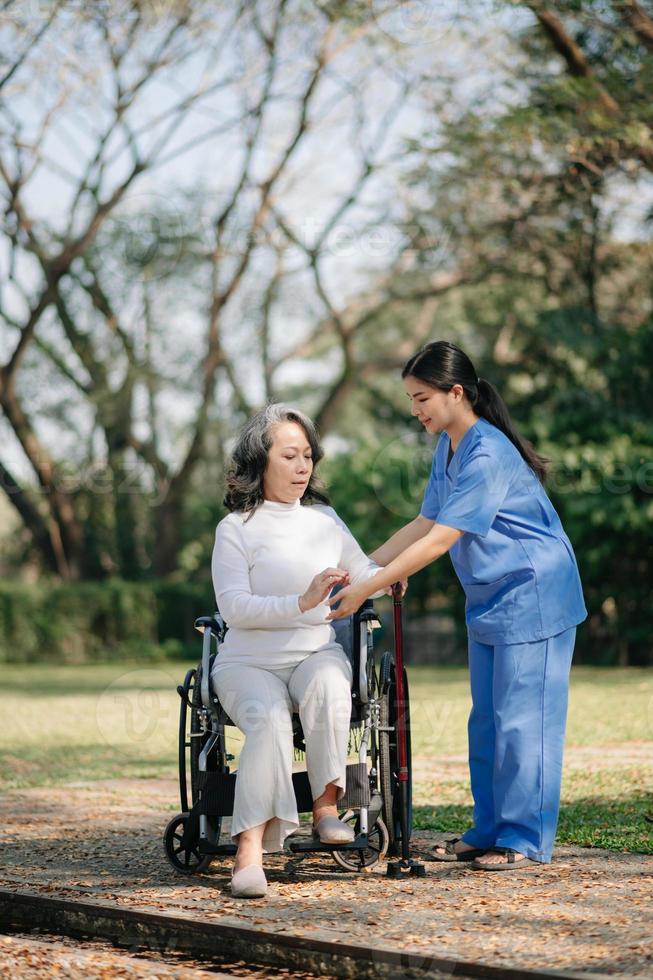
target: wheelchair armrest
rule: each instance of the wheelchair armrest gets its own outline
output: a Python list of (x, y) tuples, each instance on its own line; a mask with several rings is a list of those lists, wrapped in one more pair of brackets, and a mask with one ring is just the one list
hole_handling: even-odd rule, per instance
[(199, 616), (194, 622), (194, 627), (202, 634), (206, 628), (210, 629), (212, 632), (219, 636), (224, 629), (224, 624), (219, 622), (214, 616)]
[(373, 628), (381, 627), (381, 623), (375, 611), (373, 600), (368, 598), (359, 608), (354, 615), (355, 621), (364, 621), (371, 622)]

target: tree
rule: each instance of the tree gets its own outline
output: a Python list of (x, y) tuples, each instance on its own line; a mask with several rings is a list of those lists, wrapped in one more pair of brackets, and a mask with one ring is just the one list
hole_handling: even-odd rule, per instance
[[(625, 227), (617, 203), (627, 180), (631, 198), (648, 178), (650, 103), (641, 94), (653, 67), (651, 49), (630, 21), (634, 5), (576, 4), (561, 5), (528, 4), (535, 17), (513, 27), (506, 98), (498, 100), (493, 88), (469, 106), (450, 98), (447, 124), (415, 143), (412, 183), (421, 189), (422, 208), (413, 217), (414, 223), (446, 243), (450, 261), (484, 271), (479, 285), (464, 283), (439, 305), (436, 336), (456, 339), (473, 354), (480, 373), (494, 381), (505, 396), (522, 430), (552, 462), (549, 491), (577, 550), (591, 618), (581, 635), (579, 649), (604, 662), (642, 663), (650, 656), (651, 616), (646, 592), (653, 565), (650, 463), (653, 458), (653, 431), (647, 411), (653, 394), (651, 371), (653, 251), (644, 207)], [(562, 72), (551, 58), (551, 40), (564, 59)], [(432, 113), (445, 118), (442, 104), (436, 101)], [(427, 255), (421, 267), (429, 274)]]
[[(0, 105), (0, 180), (4, 183), (6, 286), (0, 307), (8, 353), (0, 369), (0, 400), (7, 436), (0, 463), (3, 488), (31, 535), (45, 568), (66, 579), (120, 573), (129, 577), (174, 572), (184, 540), (184, 510), (212, 446), (219, 459), (237, 422), (283, 389), (282, 372), (332, 338), (335, 375), (322, 384), (314, 412), (327, 432), (356, 380), (354, 339), (375, 314), (406, 299), (391, 290), (397, 268), (411, 263), (407, 250), (387, 248), (373, 274), (361, 267), (369, 287), (349, 301), (345, 288), (335, 297), (328, 281), (338, 263), (333, 237), (343, 231), (356, 237), (380, 226), (393, 176), (392, 133), (413, 89), (410, 69), (376, 46), (377, 19), (369, 10), (287, 0), (270, 3), (123, 2), (92, 5), (54, 4), (43, 23), (32, 23), (20, 4), (9, 4)], [(346, 161), (339, 186), (311, 229), (304, 218), (311, 173), (328, 138)], [(365, 87), (379, 84), (388, 92), (381, 112), (370, 110)], [(199, 146), (205, 173), (190, 182), (182, 168), (197, 164)], [(39, 492), (16, 472), (16, 459), (24, 460)], [(429, 285), (435, 293), (451, 288), (457, 273)], [(57, 196), (58, 214), (43, 206), (43, 193)], [(293, 330), (282, 321), (293, 312)]]

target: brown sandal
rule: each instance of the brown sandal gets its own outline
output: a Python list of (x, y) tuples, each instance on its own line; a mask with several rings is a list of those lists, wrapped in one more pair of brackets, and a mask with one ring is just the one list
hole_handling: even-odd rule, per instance
[[(476, 858), (486, 853), (486, 849), (472, 849), (462, 852), (455, 852), (455, 844), (462, 839), (457, 837), (439, 843), (434, 845), (432, 851), (432, 859), (443, 862), (454, 862), (458, 861), (465, 862), (472, 861)], [(435, 852), (435, 847), (444, 848), (444, 853), (439, 854)]]
[(540, 862), (535, 861), (525, 855), (521, 860), (516, 860), (516, 854), (523, 854), (514, 849), (497, 847), (488, 849), (487, 853), (498, 853), (506, 856), (507, 860), (505, 863), (485, 863), (478, 859), (474, 859), (471, 867), (477, 870), (492, 871), (513, 871), (523, 867), (528, 868), (532, 868), (538, 866)]

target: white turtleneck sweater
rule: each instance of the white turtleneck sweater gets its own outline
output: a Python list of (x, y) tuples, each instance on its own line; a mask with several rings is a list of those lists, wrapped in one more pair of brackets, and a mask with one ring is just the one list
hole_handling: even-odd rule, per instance
[(341, 567), (349, 572), (350, 582), (355, 584), (371, 578), (380, 568), (364, 554), (346, 526), (331, 507), (319, 504), (302, 506), (299, 501), (289, 504), (265, 500), (248, 520), (244, 512), (232, 512), (218, 524), (212, 560), (212, 576), (218, 608), (229, 628), (219, 654), (218, 663), (237, 662), (263, 667), (288, 667), (298, 665), (309, 653), (335, 644), (335, 630), (326, 619), (331, 610), (326, 601), (303, 613), (299, 609), (299, 597), (306, 591), (315, 575), (330, 567)]

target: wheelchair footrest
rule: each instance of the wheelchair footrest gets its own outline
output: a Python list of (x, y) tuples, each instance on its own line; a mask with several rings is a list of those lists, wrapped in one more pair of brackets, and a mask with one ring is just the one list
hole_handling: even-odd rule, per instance
[[(212, 772), (198, 772), (198, 799), (194, 808), (200, 814), (215, 816), (229, 816), (233, 814), (235, 787), (237, 773)], [(346, 766), (346, 791), (344, 797), (337, 802), (340, 809), (357, 808), (370, 805), (370, 786), (366, 763), (354, 763)], [(293, 773), (292, 778), (299, 814), (312, 811), (313, 798), (307, 771)]]
[(370, 780), (366, 762), (360, 763), (348, 764), (346, 768), (346, 788), (344, 797), (338, 803), (338, 809), (355, 809), (369, 806), (371, 798), (370, 791)]
[(297, 853), (330, 852), (335, 851), (355, 851), (364, 849), (369, 847), (367, 834), (360, 834), (350, 843), (329, 844), (320, 842), (318, 839), (310, 837), (303, 840), (296, 840), (289, 843), (290, 852)]
[(198, 798), (195, 805), (198, 813), (213, 816), (227, 816), (233, 814), (236, 773), (227, 773), (214, 771), (204, 772), (197, 773), (198, 789)]

